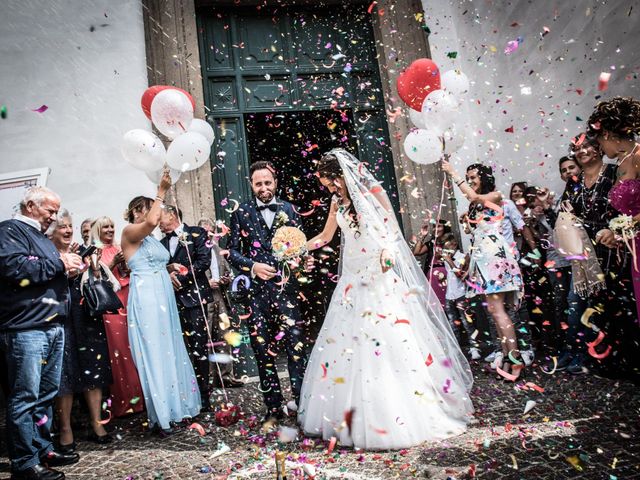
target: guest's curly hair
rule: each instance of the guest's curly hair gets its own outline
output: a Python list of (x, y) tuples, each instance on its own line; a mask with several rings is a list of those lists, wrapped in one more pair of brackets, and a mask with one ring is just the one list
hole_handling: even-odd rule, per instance
[(593, 137), (601, 134), (606, 130), (621, 138), (633, 140), (636, 135), (640, 135), (640, 101), (630, 97), (616, 97), (610, 100), (599, 102), (596, 106), (594, 111), (589, 118), (588, 123), (587, 135)]
[(131, 200), (129, 204), (127, 209), (124, 214), (124, 219), (130, 223), (133, 223), (134, 219), (134, 212), (139, 212), (145, 209), (150, 210), (154, 202), (154, 200), (148, 197), (142, 196), (137, 196)]
[[(326, 178), (332, 181), (338, 178), (344, 178), (343, 172), (338, 159), (335, 155), (329, 152), (324, 154), (317, 163), (317, 174), (318, 178)], [(350, 226), (356, 230), (356, 236), (359, 236), (359, 221), (358, 216), (353, 206), (353, 202), (352, 201), (346, 212), (347, 216), (351, 219)], [(348, 191), (346, 191), (347, 199), (348, 197)]]

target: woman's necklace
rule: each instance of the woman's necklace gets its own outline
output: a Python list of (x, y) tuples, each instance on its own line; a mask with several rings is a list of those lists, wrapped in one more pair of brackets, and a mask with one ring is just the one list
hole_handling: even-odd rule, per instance
[(620, 160), (616, 163), (618, 167), (622, 165), (627, 159), (628, 158), (634, 154), (639, 145), (636, 143), (635, 142), (633, 149)]
[(584, 172), (582, 173), (581, 180), (581, 198), (583, 206), (586, 209), (591, 208), (598, 191), (597, 187), (602, 177), (605, 170), (606, 165), (603, 164), (594, 183), (590, 188), (592, 189), (587, 202), (585, 204), (585, 197), (589, 189), (586, 185)]

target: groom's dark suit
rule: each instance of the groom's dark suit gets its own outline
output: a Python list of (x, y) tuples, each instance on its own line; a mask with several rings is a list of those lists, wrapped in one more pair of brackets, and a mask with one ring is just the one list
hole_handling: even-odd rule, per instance
[[(279, 275), (268, 281), (264, 281), (256, 276), (252, 278), (252, 266), (257, 262), (271, 265), (277, 270), (282, 270), (273, 256), (271, 241), (277, 228), (284, 225), (301, 227), (300, 217), (288, 202), (277, 200), (277, 208), (271, 229), (267, 224), (254, 199), (244, 203), (233, 213), (230, 226), (231, 231), (227, 245), (230, 253), (228, 259), (232, 266), (251, 279), (251, 285), (248, 293), (251, 316), (247, 319), (251, 345), (256, 359), (265, 403), (270, 410), (278, 409), (282, 406), (283, 398), (275, 364), (275, 354), (283, 349), (287, 352), (289, 374), (293, 393), (298, 404), (307, 359), (301, 331), (302, 325), (298, 307), (298, 291), (296, 278), (292, 276), (283, 288), (275, 283), (281, 280)], [(284, 213), (287, 217), (286, 222), (282, 221)]]
[[(207, 304), (213, 302), (213, 297), (206, 273), (210, 267), (212, 251), (206, 244), (208, 238), (205, 230), (201, 228), (182, 224), (175, 251), (171, 254), (170, 241), (176, 235), (175, 231), (165, 235), (161, 242), (170, 253), (169, 263), (178, 263), (188, 268), (189, 272), (185, 275), (178, 275), (177, 278), (182, 286), (175, 293), (185, 344), (193, 365), (203, 403), (203, 408), (209, 406), (209, 380), (208, 339), (206, 323), (206, 316), (200, 302)], [(205, 312), (208, 306), (204, 304)]]

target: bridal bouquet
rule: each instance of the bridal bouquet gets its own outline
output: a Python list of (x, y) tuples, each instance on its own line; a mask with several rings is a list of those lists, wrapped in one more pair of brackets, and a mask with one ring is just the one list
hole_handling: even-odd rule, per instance
[(635, 242), (633, 240), (640, 231), (640, 226), (639, 222), (635, 221), (632, 216), (623, 214), (610, 220), (609, 225), (609, 229), (613, 232), (617, 239), (622, 239), (634, 258), (634, 266), (636, 263), (635, 259), (637, 254)]
[(292, 272), (297, 272), (302, 264), (302, 257), (308, 253), (306, 245), (307, 239), (305, 235), (299, 228), (290, 226), (281, 226), (276, 231), (272, 240), (272, 249), (274, 257), (282, 264), (282, 287), (289, 279)]

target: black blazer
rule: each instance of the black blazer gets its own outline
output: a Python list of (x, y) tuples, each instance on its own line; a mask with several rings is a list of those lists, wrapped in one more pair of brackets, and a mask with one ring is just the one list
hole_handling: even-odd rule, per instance
[[(205, 230), (200, 227), (190, 226), (183, 224), (183, 235), (176, 248), (174, 255), (170, 257), (169, 263), (178, 263), (190, 269), (187, 275), (177, 275), (178, 279), (182, 285), (181, 289), (175, 292), (177, 302), (188, 309), (199, 305), (199, 300), (197, 292), (199, 286), (201, 300), (207, 303), (213, 302), (213, 297), (206, 273), (210, 267), (212, 255), (211, 249), (207, 245), (208, 236)], [(169, 252), (169, 235), (167, 235), (160, 241)], [(197, 283), (197, 288), (194, 282), (191, 264)], [(188, 250), (185, 246), (186, 242)]]
[[(256, 201), (252, 198), (252, 201), (241, 204), (237, 210), (232, 214), (230, 226), (231, 231), (227, 243), (227, 248), (229, 252), (228, 262), (241, 273), (249, 277), (252, 266), (256, 262), (269, 264), (277, 269), (279, 265), (273, 255), (271, 242), (276, 229), (280, 226), (294, 226), (302, 229), (301, 218), (290, 203), (277, 199), (278, 208), (271, 228), (268, 227), (262, 215), (257, 209)], [(274, 281), (265, 282), (256, 277), (252, 282), (252, 289), (266, 285), (274, 285)], [(290, 281), (286, 285), (285, 290), (293, 289), (298, 282)], [(288, 220), (281, 224), (278, 219), (285, 213)], [(276, 277), (275, 281), (280, 281), (280, 277)]]

